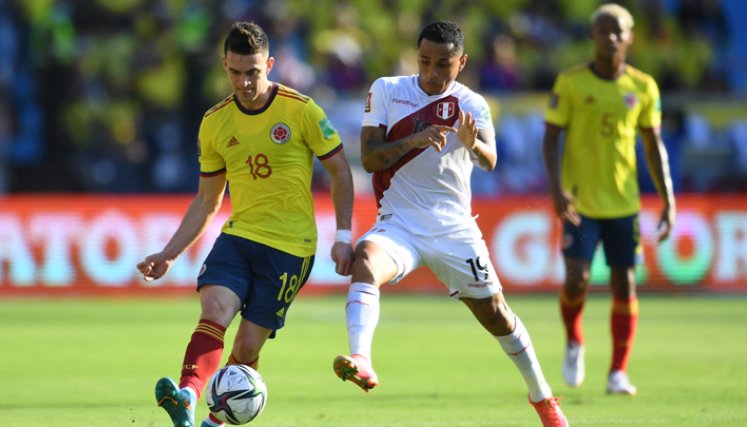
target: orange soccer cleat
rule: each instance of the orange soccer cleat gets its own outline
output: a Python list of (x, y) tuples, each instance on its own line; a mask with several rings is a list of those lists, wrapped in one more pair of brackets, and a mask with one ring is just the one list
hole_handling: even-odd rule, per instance
[(333, 363), (333, 367), (336, 375), (344, 381), (349, 380), (357, 385), (366, 392), (379, 385), (378, 379), (376, 374), (371, 366), (370, 362), (364, 356), (357, 354), (353, 354), (352, 356), (340, 355), (336, 357)]
[(529, 401), (538, 414), (542, 422), (542, 427), (570, 427), (567, 419), (560, 408), (559, 398), (551, 397), (538, 402)]

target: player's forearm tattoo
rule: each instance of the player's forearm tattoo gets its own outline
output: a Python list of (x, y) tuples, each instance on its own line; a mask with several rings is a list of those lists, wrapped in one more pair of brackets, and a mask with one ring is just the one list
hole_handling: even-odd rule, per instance
[(373, 133), (368, 135), (364, 135), (362, 155), (365, 169), (369, 171), (375, 171), (385, 169), (395, 164), (409, 149), (402, 140), (394, 142), (387, 142), (379, 135)]

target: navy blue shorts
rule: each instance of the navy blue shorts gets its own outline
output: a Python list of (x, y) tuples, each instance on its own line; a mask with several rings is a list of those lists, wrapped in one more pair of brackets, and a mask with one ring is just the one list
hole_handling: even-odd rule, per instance
[(283, 327), (288, 309), (297, 294), (308, 279), (314, 262), (314, 256), (298, 257), (271, 247), (237, 236), (221, 233), (207, 257), (198, 277), (198, 288), (207, 285), (217, 285), (229, 288), (242, 300), (241, 314), (243, 318), (274, 331)]
[(594, 219), (581, 215), (581, 224), (577, 227), (567, 221), (564, 222), (563, 230), (562, 249), (563, 255), (568, 258), (592, 261), (598, 242), (602, 242), (607, 265), (618, 267), (634, 267), (639, 261), (641, 256), (640, 233), (638, 219), (638, 213), (634, 215), (620, 218), (604, 219)]

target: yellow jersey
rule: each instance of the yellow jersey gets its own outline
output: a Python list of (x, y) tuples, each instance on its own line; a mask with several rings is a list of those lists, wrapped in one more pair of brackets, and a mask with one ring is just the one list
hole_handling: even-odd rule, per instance
[(661, 107), (659, 91), (655, 79), (627, 64), (621, 77), (613, 80), (604, 79), (595, 74), (589, 64), (577, 66), (559, 74), (555, 82), (545, 116), (546, 123), (563, 128), (565, 132), (561, 169), (561, 184), (563, 189), (573, 194), (577, 211), (586, 216), (594, 218), (612, 218), (632, 215), (640, 210), (640, 203), (635, 148), (637, 128), (655, 128), (661, 125)]
[(199, 150), (200, 174), (206, 176), (226, 173), (231, 203), (231, 215), (222, 228), (223, 232), (252, 240), (300, 257), (312, 256), (316, 251), (317, 235), (311, 187), (314, 155), (323, 160), (342, 150), (341, 139), (321, 108), (309, 97), (285, 86), (275, 83), (270, 97), (265, 106), (257, 110), (247, 110), (231, 95), (214, 106), (204, 114), (199, 131)]

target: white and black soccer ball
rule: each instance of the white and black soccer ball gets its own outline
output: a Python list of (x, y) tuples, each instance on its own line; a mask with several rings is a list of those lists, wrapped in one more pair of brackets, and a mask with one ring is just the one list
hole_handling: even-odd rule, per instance
[(207, 387), (206, 400), (210, 411), (215, 417), (228, 424), (235, 425), (241, 425), (250, 422), (260, 414), (265, 406), (267, 398), (267, 390), (266, 385), (258, 372), (247, 365), (228, 365), (218, 370), (211, 378)]

